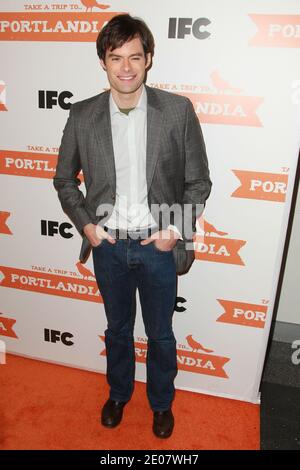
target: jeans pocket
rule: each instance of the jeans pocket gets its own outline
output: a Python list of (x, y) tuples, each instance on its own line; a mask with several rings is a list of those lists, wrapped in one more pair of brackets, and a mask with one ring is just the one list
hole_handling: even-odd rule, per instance
[(150, 244), (152, 244), (155, 250), (156, 251), (161, 254), (169, 253), (172, 252), (172, 248), (171, 250), (162, 250), (157, 247), (155, 243), (155, 241), (154, 241)]
[(103, 243), (103, 242), (107, 239), (103, 238), (98, 245), (94, 246), (93, 249), (97, 249), (101, 247), (102, 247)]

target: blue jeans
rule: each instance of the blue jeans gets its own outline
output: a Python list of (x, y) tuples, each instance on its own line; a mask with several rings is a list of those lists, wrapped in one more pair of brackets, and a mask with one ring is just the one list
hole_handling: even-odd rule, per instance
[(110, 399), (118, 401), (129, 401), (133, 393), (135, 372), (134, 326), (136, 313), (136, 290), (138, 288), (145, 331), (148, 338), (148, 347), (146, 364), (147, 370), (147, 394), (150, 405), (153, 411), (163, 411), (170, 408), (175, 393), (174, 380), (177, 374), (176, 342), (172, 327), (172, 319), (174, 311), (176, 296), (176, 267), (172, 251), (161, 251), (152, 242), (147, 245), (141, 245), (139, 240), (129, 239), (118, 239), (114, 245), (104, 239), (101, 244), (92, 250), (95, 275), (99, 289), (103, 299), (107, 321), (107, 328), (105, 332), (105, 340), (107, 359), (107, 380), (110, 387)]

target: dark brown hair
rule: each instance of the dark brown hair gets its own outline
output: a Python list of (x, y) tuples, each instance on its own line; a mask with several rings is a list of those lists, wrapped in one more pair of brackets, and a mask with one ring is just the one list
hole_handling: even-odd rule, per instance
[(144, 50), (144, 54), (151, 53), (151, 59), (154, 54), (154, 39), (152, 34), (145, 22), (139, 18), (133, 17), (128, 14), (122, 14), (114, 17), (105, 25), (98, 35), (96, 43), (98, 56), (105, 62), (105, 58), (107, 50), (113, 50), (117, 48), (122, 47), (124, 43), (138, 37), (140, 38)]

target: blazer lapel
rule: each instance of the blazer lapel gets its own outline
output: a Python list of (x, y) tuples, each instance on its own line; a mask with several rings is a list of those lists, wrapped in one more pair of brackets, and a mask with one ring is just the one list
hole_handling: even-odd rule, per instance
[[(110, 92), (108, 91), (100, 95), (99, 103), (96, 111), (93, 118), (93, 124), (95, 133), (100, 149), (102, 150), (101, 155), (102, 155), (106, 173), (115, 195), (116, 189), (116, 174), (114, 158), (113, 144), (112, 137), (110, 113), (109, 106), (109, 98)], [(96, 168), (99, 168), (99, 155), (95, 154), (96, 164)]]
[[(102, 152), (103, 160), (105, 167), (105, 171), (108, 177), (114, 193), (116, 192), (116, 172), (115, 167), (113, 146), (109, 105), (109, 98), (110, 92), (104, 92), (100, 97), (98, 106), (93, 118), (93, 125), (98, 144)], [(146, 170), (147, 188), (149, 192), (158, 156), (158, 148), (162, 129), (163, 119), (163, 114), (160, 103), (154, 90), (146, 85), (147, 99), (147, 131), (146, 154)], [(96, 168), (99, 168), (99, 158), (95, 153), (96, 164)]]
[(146, 156), (146, 170), (147, 188), (149, 192), (154, 173), (154, 172), (158, 157), (158, 148), (162, 129), (163, 119), (163, 113), (158, 99), (154, 89), (146, 86), (147, 98), (147, 133)]

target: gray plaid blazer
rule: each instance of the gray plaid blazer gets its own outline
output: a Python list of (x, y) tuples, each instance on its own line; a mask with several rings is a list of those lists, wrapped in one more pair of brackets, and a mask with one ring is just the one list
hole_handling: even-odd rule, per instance
[[(189, 228), (187, 236), (183, 233), (183, 241), (179, 240), (173, 250), (178, 275), (188, 271), (194, 259), (194, 250), (186, 249), (196, 229), (196, 220), (201, 214), (211, 190), (211, 184), (205, 146), (200, 125), (192, 104), (188, 98), (146, 86), (147, 98), (147, 130), (146, 173), (149, 208), (153, 204), (166, 207), (178, 204), (183, 209), (174, 215), (170, 223), (178, 227), (182, 234), (183, 226)], [(63, 209), (74, 224), (83, 238), (79, 258), (84, 263), (89, 257), (91, 246), (83, 231), (84, 225), (91, 223), (104, 225), (111, 212), (97, 216), (97, 209), (100, 204), (108, 204), (112, 209), (116, 196), (116, 177), (109, 108), (109, 90), (90, 98), (73, 104), (64, 130), (59, 152), (57, 167), (53, 182)], [(80, 181), (78, 174), (82, 169), (86, 191), (86, 195), (79, 189)], [(166, 228), (163, 221), (164, 217), (157, 218), (153, 215), (160, 229)], [(192, 210), (186, 210), (188, 204)]]

